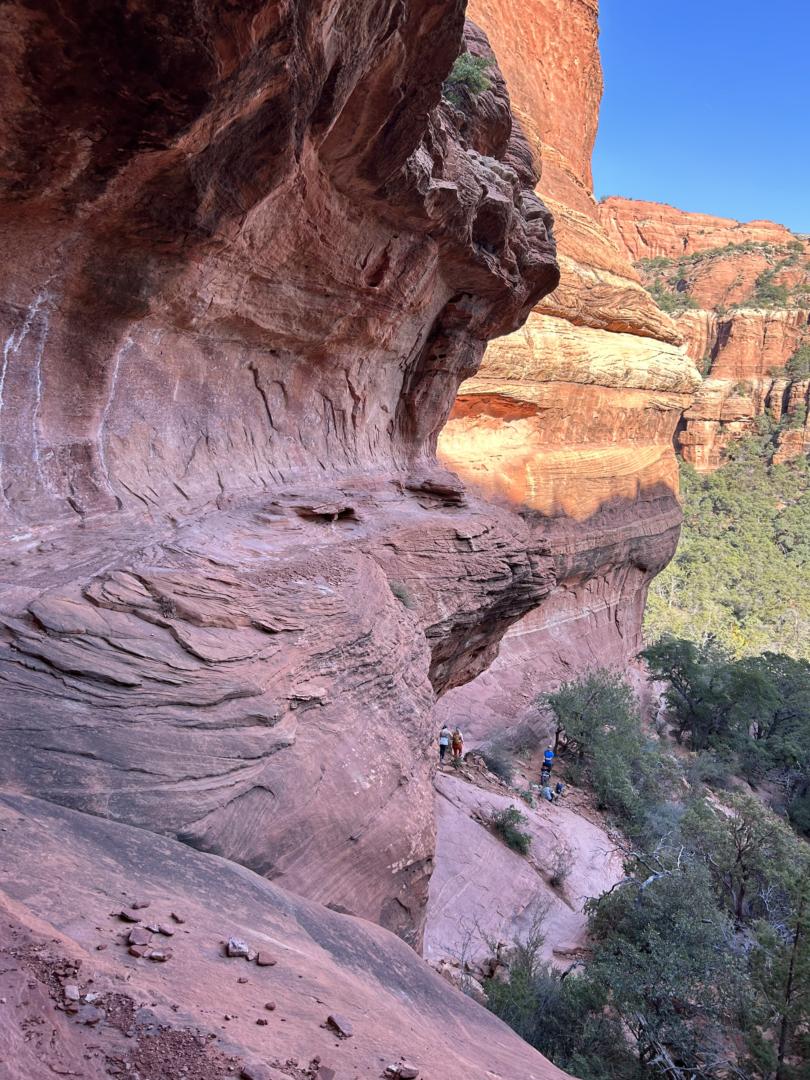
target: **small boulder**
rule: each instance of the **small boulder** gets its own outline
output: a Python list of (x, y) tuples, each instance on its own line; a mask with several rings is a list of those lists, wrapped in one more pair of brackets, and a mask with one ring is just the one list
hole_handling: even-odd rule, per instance
[(254, 1065), (247, 1065), (242, 1068), (241, 1075), (242, 1080), (273, 1080), (273, 1076), (268, 1067), (262, 1064), (256, 1064)]
[(186, 918), (173, 911), (170, 913), (171, 917), (176, 923), (180, 924), (184, 924), (186, 922)]
[(141, 946), (147, 946), (151, 940), (151, 934), (146, 928), (140, 927), (134, 927), (129, 933), (127, 940), (130, 945)]
[(174, 936), (175, 930), (171, 927), (165, 924), (159, 924), (157, 930), (161, 934), (165, 936)]
[(116, 913), (119, 918), (123, 921), (133, 923), (137, 923), (141, 921), (141, 916), (136, 911), (128, 909), (123, 909)]
[(351, 1021), (339, 1014), (330, 1014), (327, 1018), (327, 1025), (333, 1029), (337, 1034), (339, 1038), (350, 1038), (353, 1034), (353, 1026)]
[(166, 962), (172, 958), (173, 953), (171, 949), (151, 949), (148, 954), (149, 959), (156, 962)]
[(258, 966), (276, 966), (277, 961), (270, 953), (260, 950), (257, 955), (256, 962)]
[(275, 1001), (266, 1002), (264, 1008), (269, 1011), (275, 1011), (276, 1007), (277, 1007)]
[(88, 1004), (81, 1007), (76, 1014), (76, 1022), (91, 1026), (97, 1024), (105, 1018), (105, 1012), (93, 1005)]
[(67, 1001), (78, 1002), (81, 996), (79, 986), (74, 984), (67, 984), (64, 988), (64, 996)]
[(247, 943), (240, 938), (230, 937), (226, 945), (226, 954), (230, 957), (236, 957), (247, 958), (251, 951)]

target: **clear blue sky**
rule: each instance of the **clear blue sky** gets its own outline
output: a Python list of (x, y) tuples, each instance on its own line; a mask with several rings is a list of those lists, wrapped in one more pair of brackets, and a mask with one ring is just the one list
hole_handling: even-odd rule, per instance
[(764, 218), (775, 220), (798, 232), (810, 232), (810, 0), (601, 0), (601, 48), (605, 85), (594, 163), (596, 197), (614, 194), (666, 202), (685, 210), (705, 212), (745, 220)]

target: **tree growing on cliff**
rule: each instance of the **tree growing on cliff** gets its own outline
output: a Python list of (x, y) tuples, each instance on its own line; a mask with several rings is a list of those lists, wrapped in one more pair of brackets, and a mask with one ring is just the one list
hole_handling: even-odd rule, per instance
[(538, 699), (538, 707), (550, 709), (555, 721), (555, 747), (570, 766), (574, 782), (586, 782), (594, 789), (599, 807), (615, 815), (627, 831), (636, 836), (643, 832), (649, 811), (669, 788), (673, 778), (668, 761), (660, 752), (657, 744), (644, 733), (635, 697), (629, 685), (616, 673), (601, 668), (562, 685), (559, 689)]
[(450, 72), (443, 85), (443, 96), (457, 106), (462, 106), (467, 95), (474, 98), (491, 87), (492, 83), (486, 74), (493, 62), (490, 58), (476, 56), (469, 52), (464, 52), (456, 59)]

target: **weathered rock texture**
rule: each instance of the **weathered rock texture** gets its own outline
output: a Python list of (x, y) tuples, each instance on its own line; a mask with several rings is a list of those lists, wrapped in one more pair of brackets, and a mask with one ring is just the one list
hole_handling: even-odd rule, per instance
[(686, 411), (678, 439), (682, 456), (700, 471), (713, 470), (723, 462), (728, 445), (754, 431), (758, 417), (767, 414), (784, 428), (779, 434), (776, 460), (786, 460), (810, 449), (810, 429), (807, 424), (808, 389), (806, 376), (790, 372), (790, 362), (799, 347), (810, 342), (810, 242), (771, 222), (740, 223), (727, 219), (683, 212), (667, 206), (610, 197), (600, 205), (600, 217), (609, 233), (625, 244), (647, 284), (674, 316), (692, 357), (701, 365), (707, 377), (692, 407)]
[(680, 526), (673, 433), (699, 382), (695, 367), (679, 345), (679, 332), (641, 285), (636, 270), (603, 228), (592, 193), (590, 162), (602, 85), (597, 43), (597, 3), (533, 0), (527, 5), (504, 0), (473, 0), (470, 11), (489, 35), (510, 86), (514, 108), (543, 162), (539, 190), (554, 212), (562, 276), (560, 287), (537, 305), (522, 329), (489, 345), (479, 373), (465, 382), (440, 442), (440, 454), (449, 465), (495, 501), (520, 507), (532, 530), (552, 551), (557, 586), (548, 599), (508, 633), (495, 664), (473, 683), (446, 696), (439, 708), (480, 740), (531, 714), (538, 691), (585, 668), (605, 664), (623, 667), (641, 646), (641, 622), (648, 581), (670, 560)]
[(796, 238), (784, 226), (765, 220), (742, 223), (732, 219), (697, 213), (688, 213), (664, 204), (612, 196), (601, 201), (599, 208), (599, 217), (606, 230), (619, 246), (627, 249), (633, 261), (661, 256), (671, 258), (712, 250), (731, 244), (786, 244)]
[[(320, 0), (314, 3), (78, 3), (4, 5), (1, 323), (5, 341), (0, 372), (0, 514), (5, 525), (0, 666), (0, 778), (6, 787), (166, 834), (243, 863), (295, 891), (377, 921), (418, 943), (434, 846), (429, 750), (433, 698), (487, 667), (505, 630), (546, 596), (553, 581), (551, 552), (513, 511), (486, 506), (435, 465), (435, 442), (462, 379), (475, 373), (487, 339), (515, 329), (558, 278), (548, 212), (533, 191), (537, 175), (495, 68), (490, 89), (458, 110), (440, 101), (441, 84), (463, 44), (463, 0)], [(470, 46), (490, 56), (485, 36), (470, 25)]]
[[(0, 899), (0, 1072), (5, 1080), (45, 1080), (68, 1075), (100, 1080), (116, 1075), (158, 1079), (185, 1076), (192, 1080), (229, 1080), (250, 1075), (259, 1080), (327, 1080), (348, 1077), (381, 1077), (387, 1065), (409, 1062), (424, 1080), (462, 1080), (491, 1076), (529, 1080), (563, 1080), (564, 1075), (489, 1012), (449, 986), (399, 939), (369, 922), (336, 913), (288, 893), (242, 867), (133, 828), (21, 796), (0, 796), (0, 863), (4, 870)], [(133, 914), (145, 923), (166, 922), (176, 933), (167, 942), (173, 956), (163, 964), (131, 956), (123, 939), (132, 926), (110, 914), (133, 901), (150, 903)], [(269, 954), (277, 963), (266, 967), (224, 955), (223, 943), (232, 935)], [(92, 1027), (64, 1011), (66, 985), (95, 996)], [(352, 1036), (340, 1040), (326, 1022), (335, 1013), (351, 1025)], [(169, 917), (172, 910), (184, 920), (180, 925)]]
[[(511, 947), (516, 939), (526, 939), (542, 924), (544, 939), (540, 954), (546, 963), (567, 967), (581, 950), (586, 938), (585, 900), (601, 895), (623, 877), (622, 855), (604, 829), (564, 802), (552, 805), (542, 799), (535, 809), (493, 786), (491, 790), (450, 775), (440, 775), (439, 779), (437, 868), (431, 879), (424, 955), (433, 963), (450, 960), (475, 970), (492, 959), (494, 942)], [(510, 849), (488, 825), (494, 814), (514, 805), (525, 815), (521, 828), (531, 836), (531, 848), (525, 857)]]

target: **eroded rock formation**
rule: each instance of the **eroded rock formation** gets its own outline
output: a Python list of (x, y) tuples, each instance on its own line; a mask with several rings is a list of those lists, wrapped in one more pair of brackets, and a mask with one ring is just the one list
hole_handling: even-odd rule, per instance
[[(146, 1080), (185, 1076), (192, 1080), (340, 1080), (347, 1076), (382, 1077), (387, 1066), (408, 1064), (420, 1080), (468, 1080), (489, 1075), (527, 1080), (565, 1080), (565, 1076), (492, 1014), (440, 979), (405, 943), (368, 921), (351, 918), (290, 894), (240, 866), (137, 829), (27, 797), (0, 795), (0, 845), (5, 893), (0, 893), (0, 1072), (5, 1080), (38, 1080), (69, 1075), (94, 1080), (137, 1075)], [(171, 959), (161, 963), (129, 955), (125, 939), (134, 924), (121, 922), (113, 913), (127, 902), (149, 903), (134, 913), (144, 927), (159, 920), (175, 930), (171, 938), (153, 935), (171, 949)], [(225, 956), (222, 942), (237, 937), (276, 961), (269, 967)], [(352, 1029), (350, 1037), (338, 1038), (326, 1019), (334, 1013)], [(70, 987), (83, 1003), (75, 1016), (68, 1012)]]
[(597, 43), (598, 3), (533, 0), (528, 6), (505, 0), (472, 0), (471, 15), (486, 29), (510, 86), (513, 107), (543, 163), (539, 190), (554, 212), (562, 277), (560, 287), (536, 306), (523, 328), (490, 344), (479, 372), (464, 383), (439, 445), (444, 461), (494, 501), (520, 508), (534, 535), (550, 546), (557, 586), (549, 598), (508, 633), (495, 664), (476, 680), (444, 698), (439, 709), (477, 740), (493, 737), (506, 726), (536, 714), (533, 704), (539, 691), (588, 667), (608, 665), (623, 668), (641, 646), (640, 630), (647, 585), (673, 554), (680, 525), (673, 433), (699, 382), (697, 372), (680, 345), (680, 333), (640, 284), (638, 273), (604, 228), (592, 192), (590, 162), (602, 85)]
[[(241, 862), (296, 892), (380, 922), (417, 944), (435, 844), (429, 753), (434, 695), (473, 677), (490, 662), (506, 629), (545, 597), (553, 582), (551, 551), (511, 510), (489, 507), (435, 465), (435, 444), (461, 379), (474, 375), (487, 339), (515, 329), (558, 278), (549, 214), (533, 190), (537, 176), (501, 78), (459, 110), (440, 100), (441, 85), (463, 43), (463, 0), (204, 3), (5, 5), (2, 320), (5, 341), (0, 374), (0, 511), (5, 525), (0, 663), (2, 783), (74, 808), (154, 830)], [(470, 25), (469, 46), (490, 55), (485, 37)]]
[(793, 369), (791, 363), (799, 347), (810, 343), (810, 242), (767, 220), (748, 223), (684, 212), (657, 204), (610, 197), (600, 205), (600, 217), (608, 232), (625, 245), (647, 284), (672, 314), (691, 354), (707, 376), (692, 406), (686, 411), (678, 439), (682, 457), (700, 471), (712, 470), (722, 464), (728, 445), (756, 430), (758, 418), (766, 414), (783, 429), (778, 432), (777, 461), (797, 456), (810, 447), (807, 372)]

